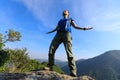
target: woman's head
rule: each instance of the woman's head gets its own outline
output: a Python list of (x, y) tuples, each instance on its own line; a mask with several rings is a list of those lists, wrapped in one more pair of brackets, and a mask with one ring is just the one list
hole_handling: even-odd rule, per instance
[(69, 14), (69, 11), (68, 10), (64, 10), (62, 14), (64, 18), (66, 15), (68, 18)]

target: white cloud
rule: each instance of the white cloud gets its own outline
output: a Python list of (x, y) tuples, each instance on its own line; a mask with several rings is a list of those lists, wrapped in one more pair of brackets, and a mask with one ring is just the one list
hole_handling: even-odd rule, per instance
[[(95, 16), (90, 19), (89, 18), (89, 23), (95, 27), (97, 27), (95, 28), (99, 31), (114, 31), (120, 29), (119, 27), (120, 25), (119, 21), (120, 23), (120, 18), (119, 20), (120, 16), (118, 15), (111, 15), (110, 17), (109, 12), (107, 12), (103, 15), (100, 14)], [(115, 14), (115, 13), (114, 12), (114, 14)], [(108, 15), (107, 16), (107, 14), (108, 14)]]
[[(96, 29), (98, 31), (106, 31), (117, 32), (115, 31), (119, 29), (120, 31), (119, 25), (120, 27), (120, 9), (119, 7), (120, 1), (116, 0), (102, 0), (98, 1), (94, 0), (88, 1), (90, 0), (83, 0), (85, 1), (81, 1), (77, 2), (79, 1), (74, 2), (73, 6), (74, 4), (75, 6), (73, 7), (75, 11), (74, 10), (74, 14), (77, 16), (78, 20), (80, 18), (84, 18), (82, 19), (86, 22), (84, 24), (94, 27), (94, 29)], [(81, 16), (83, 17), (80, 17)]]
[[(88, 25), (93, 27), (98, 31), (114, 31), (119, 29), (120, 16), (119, 13), (120, 15), (120, 10), (118, 6), (120, 2), (120, 1), (116, 0), (110, 0), (112, 1), (106, 0), (102, 0), (98, 1), (94, 0), (88, 1), (90, 0), (78, 1), (71, 1), (71, 3), (67, 3), (70, 1), (61, 0), (61, 1), (50, 0), (52, 1), (44, 0), (18, 0), (21, 2), (27, 7), (29, 11), (31, 11), (34, 15), (38, 19), (42, 22), (42, 24), (51, 28), (51, 27), (56, 26), (57, 23), (56, 19), (58, 15), (56, 14), (61, 10), (65, 8), (69, 8), (71, 12), (76, 20), (76, 21), (81, 22), (78, 25), (82, 23), (84, 25)], [(62, 3), (65, 5), (61, 6), (61, 4)], [(64, 6), (66, 5), (67, 7)], [(56, 22), (54, 22), (55, 20)]]
[[(28, 10), (39, 20), (44, 24), (42, 25), (48, 26), (49, 23), (46, 22), (50, 22), (51, 25), (52, 23), (49, 18), (48, 14), (52, 13), (50, 12), (50, 8), (52, 12), (52, 9), (51, 9), (53, 6), (52, 7), (53, 3), (52, 1), (44, 0), (19, 0), (19, 2), (22, 2), (25, 6), (25, 8), (26, 6)], [(52, 15), (51, 14), (51, 16), (52, 16)], [(46, 25), (46, 23), (47, 23), (47, 24)]]
[(44, 26), (48, 27), (52, 28), (50, 27), (56, 26), (57, 22), (57, 19), (59, 15), (62, 15), (60, 14), (56, 14), (61, 11), (63, 6), (61, 8), (61, 4), (63, 4), (68, 3), (66, 1), (62, 0), (63, 1), (49, 0), (51, 1), (45, 0), (16, 0), (23, 3), (32, 14), (34, 14), (35, 17), (40, 21), (41, 21), (41, 22)]

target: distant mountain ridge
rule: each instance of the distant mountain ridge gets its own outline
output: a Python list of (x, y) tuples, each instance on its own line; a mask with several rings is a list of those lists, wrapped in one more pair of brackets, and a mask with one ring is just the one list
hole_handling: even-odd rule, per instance
[[(67, 62), (66, 61), (62, 61), (57, 59), (55, 59), (55, 64), (59, 66), (60, 68), (67, 65)], [(48, 60), (46, 59), (36, 59), (37, 61), (42, 62), (48, 62)]]
[[(100, 55), (93, 58), (88, 59), (81, 61), (76, 61), (77, 69), (77, 74), (80, 75), (88, 75), (96, 79), (97, 80), (120, 80), (120, 50), (110, 50), (112, 51), (108, 51)], [(69, 72), (68, 67), (69, 66), (67, 66), (61, 67), (63, 68), (61, 69), (67, 73)]]

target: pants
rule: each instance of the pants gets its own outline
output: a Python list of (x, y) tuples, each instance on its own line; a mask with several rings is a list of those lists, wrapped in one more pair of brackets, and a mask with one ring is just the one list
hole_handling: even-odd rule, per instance
[(48, 60), (49, 66), (53, 66), (54, 64), (54, 55), (56, 50), (59, 46), (62, 42), (63, 43), (67, 54), (68, 62), (69, 67), (71, 74), (75, 74), (76, 76), (76, 66), (72, 52), (72, 40), (69, 32), (57, 32), (57, 33), (52, 41), (52, 42), (49, 49), (49, 59)]

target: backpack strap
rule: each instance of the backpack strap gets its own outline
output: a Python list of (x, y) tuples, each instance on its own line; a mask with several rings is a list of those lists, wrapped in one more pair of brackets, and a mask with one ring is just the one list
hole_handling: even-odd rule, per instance
[(70, 23), (74, 20), (71, 18), (69, 18), (70, 26), (73, 25)]

